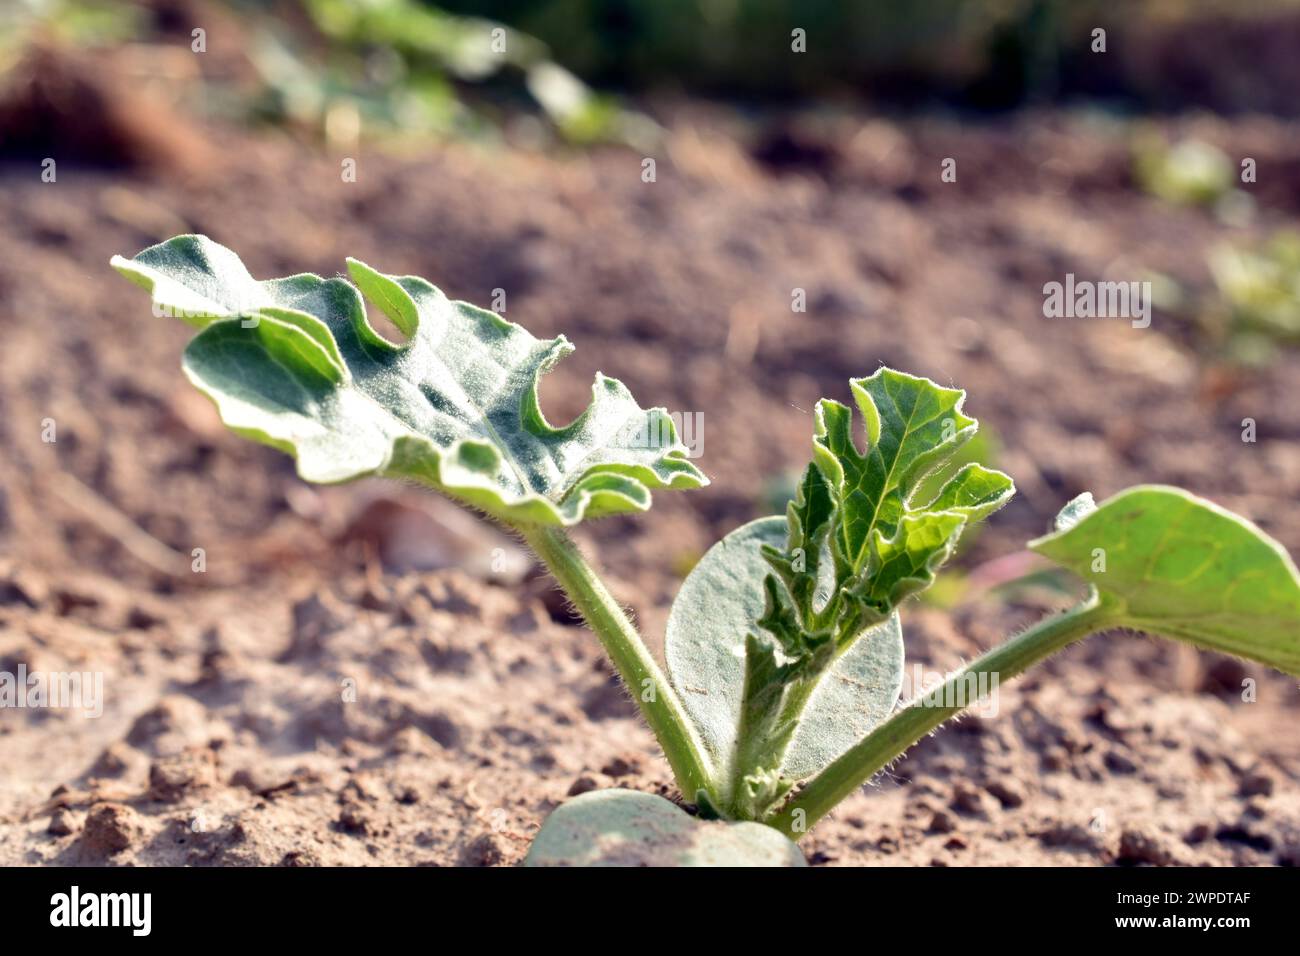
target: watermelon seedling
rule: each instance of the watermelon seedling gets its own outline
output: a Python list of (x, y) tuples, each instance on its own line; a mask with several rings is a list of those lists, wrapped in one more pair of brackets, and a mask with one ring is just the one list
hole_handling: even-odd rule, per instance
[[(1179, 488), (1139, 485), (1096, 505), (1086, 494), (1064, 507), (1052, 532), (1029, 546), (1085, 580), (1088, 594), (1076, 606), (1048, 617), (949, 676), (942, 687), (900, 705), (904, 652), (900, 606), (931, 584), (966, 530), (1005, 505), (1015, 491), (1009, 476), (975, 463), (944, 469), (979, 426), (963, 409), (965, 393), (887, 368), (849, 384), (866, 439), (859, 445), (852, 408), (826, 398), (817, 404), (811, 459), (785, 514), (745, 524), (717, 543), (688, 575), (670, 613), (663, 668), (566, 531), (586, 519), (650, 509), (652, 491), (706, 486), (663, 408), (643, 409), (619, 381), (598, 374), (588, 409), (561, 429), (545, 419), (538, 400), (538, 379), (573, 348), (563, 336), (543, 341), (493, 312), (451, 300), (422, 278), (386, 275), (350, 258), (347, 279), (304, 274), (258, 282), (233, 252), (201, 236), (179, 236), (112, 265), (151, 294), (156, 313), (181, 317), (199, 330), (184, 352), (183, 371), (235, 432), (292, 454), (303, 480), (333, 483), (374, 475), (420, 483), (512, 529), (535, 551), (596, 634), (663, 749), (685, 802), (710, 823), (695, 822), (662, 798), (622, 791), (579, 797), (556, 812), (537, 837), (530, 863), (619, 863), (631, 842), (655, 849), (658, 863), (799, 863), (791, 843), (921, 737), (977, 701), (969, 691), (1009, 680), (1060, 649), (1095, 632), (1125, 629), (1171, 638), (1300, 674), (1300, 574), (1284, 549), (1247, 521)], [(382, 337), (367, 320), (366, 299), (408, 337), (401, 345)]]

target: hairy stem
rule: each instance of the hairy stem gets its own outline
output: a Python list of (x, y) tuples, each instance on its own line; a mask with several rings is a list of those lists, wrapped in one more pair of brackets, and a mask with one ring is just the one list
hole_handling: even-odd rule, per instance
[(574, 543), (562, 529), (536, 525), (518, 529), (523, 538), (543, 562), (596, 634), (662, 747), (685, 799), (693, 802), (698, 792), (709, 787), (713, 781), (710, 764), (677, 695), (621, 606), (610, 594)]
[(978, 675), (995, 676), (999, 683), (1013, 678), (1073, 642), (1117, 623), (1115, 609), (1095, 594), (1068, 611), (1050, 617), (986, 653), (947, 679), (941, 688), (913, 700), (822, 771), (764, 822), (797, 840), (837, 804), (940, 724), (977, 702), (967, 699), (958, 706), (933, 706), (926, 699), (962, 701), (970, 686), (979, 686)]

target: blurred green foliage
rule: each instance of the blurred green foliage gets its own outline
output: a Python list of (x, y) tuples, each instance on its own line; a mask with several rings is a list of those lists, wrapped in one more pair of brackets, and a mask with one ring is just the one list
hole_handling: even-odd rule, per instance
[(499, 107), (539, 108), (564, 140), (583, 145), (600, 142), (638, 143), (658, 133), (652, 122), (621, 107), (615, 99), (593, 92), (585, 83), (552, 61), (546, 45), (524, 33), (488, 19), (450, 14), (418, 0), (297, 0), (325, 44), (295, 44), (286, 31), (264, 22), (251, 56), (266, 81), (268, 95), (262, 102), (262, 112), (273, 117), (279, 112), (300, 120), (318, 116), (329, 132), (332, 118), (348, 124), (347, 110), (355, 111), (368, 125), (405, 133), (480, 135), (494, 130), (501, 119)]
[[(627, 109), (614, 97), (597, 93), (553, 60), (546, 45), (522, 32), (487, 19), (452, 14), (416, 0), (210, 0), (213, 7), (224, 6), (238, 16), (233, 38), (229, 21), (220, 42), (225, 51), (241, 51), (256, 82), (207, 75), (206, 106), (233, 117), (297, 125), (322, 132), (327, 139), (349, 139), (366, 132), (495, 138), (507, 116), (539, 115), (533, 131), (544, 137), (548, 130), (569, 143), (618, 142), (649, 149), (661, 130), (648, 118)], [(203, 7), (170, 9), (170, 4), (145, 0), (0, 0), (0, 76), (18, 61), (29, 42), (103, 48), (129, 43), (189, 43), (190, 20), (201, 24)]]
[(76, 45), (108, 44), (124, 42), (138, 36), (146, 19), (145, 11), (133, 4), (112, 0), (5, 0), (0, 6), (0, 70), (13, 60), (37, 30), (49, 37)]
[[(487, 16), (510, 24), (548, 43), (557, 61), (595, 85), (638, 90), (653, 87), (769, 97), (821, 96), (843, 90), (905, 105), (938, 102), (983, 108), (1000, 108), (1076, 95), (1146, 108), (1170, 108), (1199, 98), (1207, 108), (1258, 108), (1258, 88), (1278, 85), (1277, 61), (1245, 60), (1265, 72), (1242, 78), (1242, 49), (1269, 41), (1268, 16), (1298, 9), (1298, 0), (998, 0), (482, 0), (438, 0), (445, 9)], [(1232, 55), (1206, 57), (1197, 37), (1214, 37), (1221, 18), (1264, 25), (1232, 37)], [(1093, 29), (1107, 30), (1105, 55), (1092, 51)], [(804, 30), (806, 52), (792, 56), (792, 30)], [(1289, 109), (1284, 98), (1274, 97), (1270, 108)]]
[(1232, 162), (1224, 152), (1211, 144), (1189, 138), (1168, 146), (1157, 134), (1138, 135), (1134, 145), (1134, 170), (1138, 182), (1147, 192), (1169, 202), (1188, 205), (1210, 205), (1220, 200), (1232, 190), (1235, 184), (1235, 172)]
[[(1242, 89), (1249, 107), (1259, 82), (1287, 86), (1274, 61), (1247, 91), (1230, 56), (1218, 71), (1188, 50), (1187, 61), (1162, 54), (1188, 47), (1180, 23), (1197, 36), (1205, 17), (1230, 17), (1240, 21), (1300, 8), (1300, 0), (1155, 0), (1118, 7), (1107, 0), (581, 0), (197, 0), (179, 5), (160, 0), (0, 0), (0, 68), (12, 61), (25, 27), (35, 22), (58, 39), (98, 46), (151, 41), (165, 20), (173, 43), (181, 26), (211, 6), (235, 11), (244, 36), (239, 42), (262, 82), (259, 90), (219, 90), (205, 102), (274, 122), (288, 121), (342, 134), (359, 127), (405, 133), (496, 136), (509, 118), (537, 114), (540, 124), (517, 124), (522, 135), (554, 135), (572, 143), (621, 142), (648, 151), (661, 132), (652, 122), (594, 87), (735, 93), (760, 97), (833, 96), (840, 92), (899, 103), (1002, 107), (1081, 95), (1120, 105), (1187, 105), (1200, 96), (1227, 103)], [(1185, 196), (1214, 184), (1175, 181), (1184, 167), (1196, 177), (1214, 172), (1194, 155), (1178, 156), (1175, 169), (1154, 177)], [(1091, 51), (1091, 33), (1100, 25), (1110, 32), (1104, 57)], [(1238, 47), (1270, 34), (1269, 21), (1256, 29), (1231, 41)], [(505, 47), (492, 46), (499, 30)]]
[(1209, 266), (1220, 297), (1219, 303), (1209, 311), (1208, 319), (1220, 334), (1227, 337), (1230, 352), (1238, 359), (1250, 363), (1267, 362), (1272, 358), (1278, 344), (1300, 342), (1300, 232), (1282, 229), (1255, 246), (1219, 245), (1209, 254)]

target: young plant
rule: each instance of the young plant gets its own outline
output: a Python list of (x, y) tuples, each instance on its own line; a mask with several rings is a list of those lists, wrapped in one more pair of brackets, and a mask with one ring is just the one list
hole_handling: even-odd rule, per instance
[[(803, 858), (790, 843), (915, 742), (976, 700), (991, 678), (1004, 681), (1092, 632), (1123, 628), (1170, 637), (1300, 674), (1300, 574), (1284, 550), (1247, 521), (1177, 488), (1140, 485), (1096, 506), (1087, 494), (1066, 505), (1052, 532), (1029, 546), (1085, 579), (1089, 593), (1077, 606), (1042, 621), (948, 677), (941, 690), (899, 706), (904, 654), (899, 606), (930, 585), (966, 529), (1004, 505), (1015, 492), (1010, 477), (975, 464), (944, 468), (979, 426), (963, 412), (964, 392), (885, 368), (849, 383), (867, 439), (859, 448), (850, 408), (828, 399), (817, 404), (812, 460), (785, 515), (746, 523), (710, 549), (683, 584), (670, 613), (665, 644), (667, 675), (564, 530), (587, 518), (650, 509), (652, 489), (701, 487), (708, 481), (689, 460), (664, 409), (642, 409), (620, 382), (597, 375), (590, 408), (564, 429), (550, 426), (538, 405), (538, 379), (572, 348), (562, 336), (545, 342), (493, 313), (450, 300), (422, 278), (389, 276), (348, 259), (351, 280), (304, 275), (258, 282), (231, 251), (200, 236), (180, 236), (112, 265), (151, 293), (156, 313), (182, 317), (200, 329), (185, 351), (182, 369), (236, 432), (292, 454), (303, 479), (331, 483), (374, 474), (422, 483), (504, 524), (531, 545), (596, 633), (663, 749), (685, 801), (698, 809), (696, 820), (661, 798), (624, 790), (582, 795), (555, 811), (528, 854), (530, 864), (622, 862), (634, 858), (669, 863), (801, 864)], [(409, 338), (392, 344), (368, 323), (363, 294)]]

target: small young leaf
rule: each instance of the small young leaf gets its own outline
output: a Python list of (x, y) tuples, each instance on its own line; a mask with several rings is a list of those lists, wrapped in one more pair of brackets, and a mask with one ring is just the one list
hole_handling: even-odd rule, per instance
[(852, 418), (848, 407), (823, 399), (817, 406), (816, 460), (837, 491), (846, 513), (839, 526), (844, 554), (856, 569), (864, 566), (874, 532), (886, 538), (892, 535), (902, 515), (904, 503), (917, 481), (976, 432), (976, 422), (960, 412), (964, 391), (941, 388), (928, 380), (883, 368), (870, 377), (850, 381), (851, 390), (866, 423), (867, 453), (859, 453), (852, 434)]
[(784, 550), (776, 545), (764, 545), (764, 555), (785, 585), (794, 603), (796, 612), (801, 619), (812, 620), (816, 614), (818, 586), (821, 582), (823, 546), (830, 532), (835, 510), (828, 484), (817, 467), (810, 463), (797, 490), (795, 499), (788, 504), (786, 518), (788, 529)]
[(848, 407), (823, 399), (817, 406), (814, 460), (828, 481), (838, 513), (833, 541), (840, 588), (858, 606), (842, 608), (844, 634), (884, 618), (906, 597), (929, 586), (937, 569), (951, 554), (963, 529), (1003, 506), (1015, 492), (1008, 475), (970, 463), (948, 480), (932, 502), (914, 501), (914, 493), (926, 477), (974, 435), (979, 425), (961, 411), (965, 392), (941, 387), (929, 380), (883, 368), (871, 376), (849, 382), (866, 426), (867, 450), (860, 453), (852, 436), (852, 418)]
[[(449, 299), (422, 278), (387, 276), (358, 261), (347, 261), (353, 281), (305, 274), (266, 281), (255, 280), (233, 252), (201, 236), (181, 236), (145, 250), (131, 260), (113, 257), (113, 267), (152, 294), (157, 309), (187, 320), (201, 330), (184, 352), (184, 369), (190, 380), (216, 403), (224, 421), (238, 433), (293, 454), (303, 479), (331, 483), (372, 475), (419, 480), (509, 523), (572, 525), (587, 517), (649, 509), (651, 488), (697, 488), (708, 481), (689, 460), (664, 409), (643, 410), (620, 382), (597, 374), (591, 406), (570, 425), (556, 429), (543, 418), (537, 395), (538, 378), (573, 349), (563, 337), (542, 341), (492, 312)], [(389, 342), (368, 323), (361, 291), (410, 339), (402, 345)]]
[[(961, 411), (965, 393), (882, 367), (875, 375), (849, 382), (866, 425), (866, 450), (858, 451), (849, 408), (829, 400), (818, 402), (813, 460), (786, 512), (784, 541), (774, 518), (744, 526), (711, 551), (686, 581), (670, 615), (667, 649), (670, 675), (678, 683), (719, 769), (717, 803), (736, 818), (758, 818), (802, 777), (819, 772), (886, 717), (898, 695), (903, 654), (896, 609), (904, 599), (928, 586), (968, 525), (1004, 505), (1015, 489), (1007, 476), (973, 463), (961, 468), (925, 500), (918, 500), (917, 488), (977, 431), (977, 423)], [(769, 570), (754, 561), (754, 545)]]
[[(665, 653), (670, 677), (724, 780), (734, 774), (747, 668), (747, 638), (764, 646), (754, 624), (765, 613), (765, 585), (770, 569), (760, 549), (764, 546), (782, 547), (787, 537), (787, 520), (772, 516), (743, 525), (712, 547), (691, 572), (676, 597), (666, 626)], [(828, 671), (821, 673), (783, 756), (777, 754), (779, 776), (791, 782), (813, 775), (849, 748), (892, 711), (901, 687), (903, 663), (902, 632), (895, 614), (863, 634), (836, 658)]]
[(1249, 521), (1176, 487), (1138, 486), (1117, 494), (1090, 511), (1072, 502), (1055, 532), (1030, 543), (1032, 549), (1065, 566), (1093, 584), (1115, 610), (1118, 625), (1186, 641), (1208, 649), (1253, 659), (1293, 674), (1300, 674), (1300, 573), (1284, 549)]
[(568, 866), (758, 866), (802, 867), (808, 864), (795, 844), (772, 828), (754, 822), (728, 823), (694, 819), (668, 800), (643, 792), (617, 789), (590, 792), (565, 802), (548, 816), (529, 850), (524, 865), (531, 867)]

